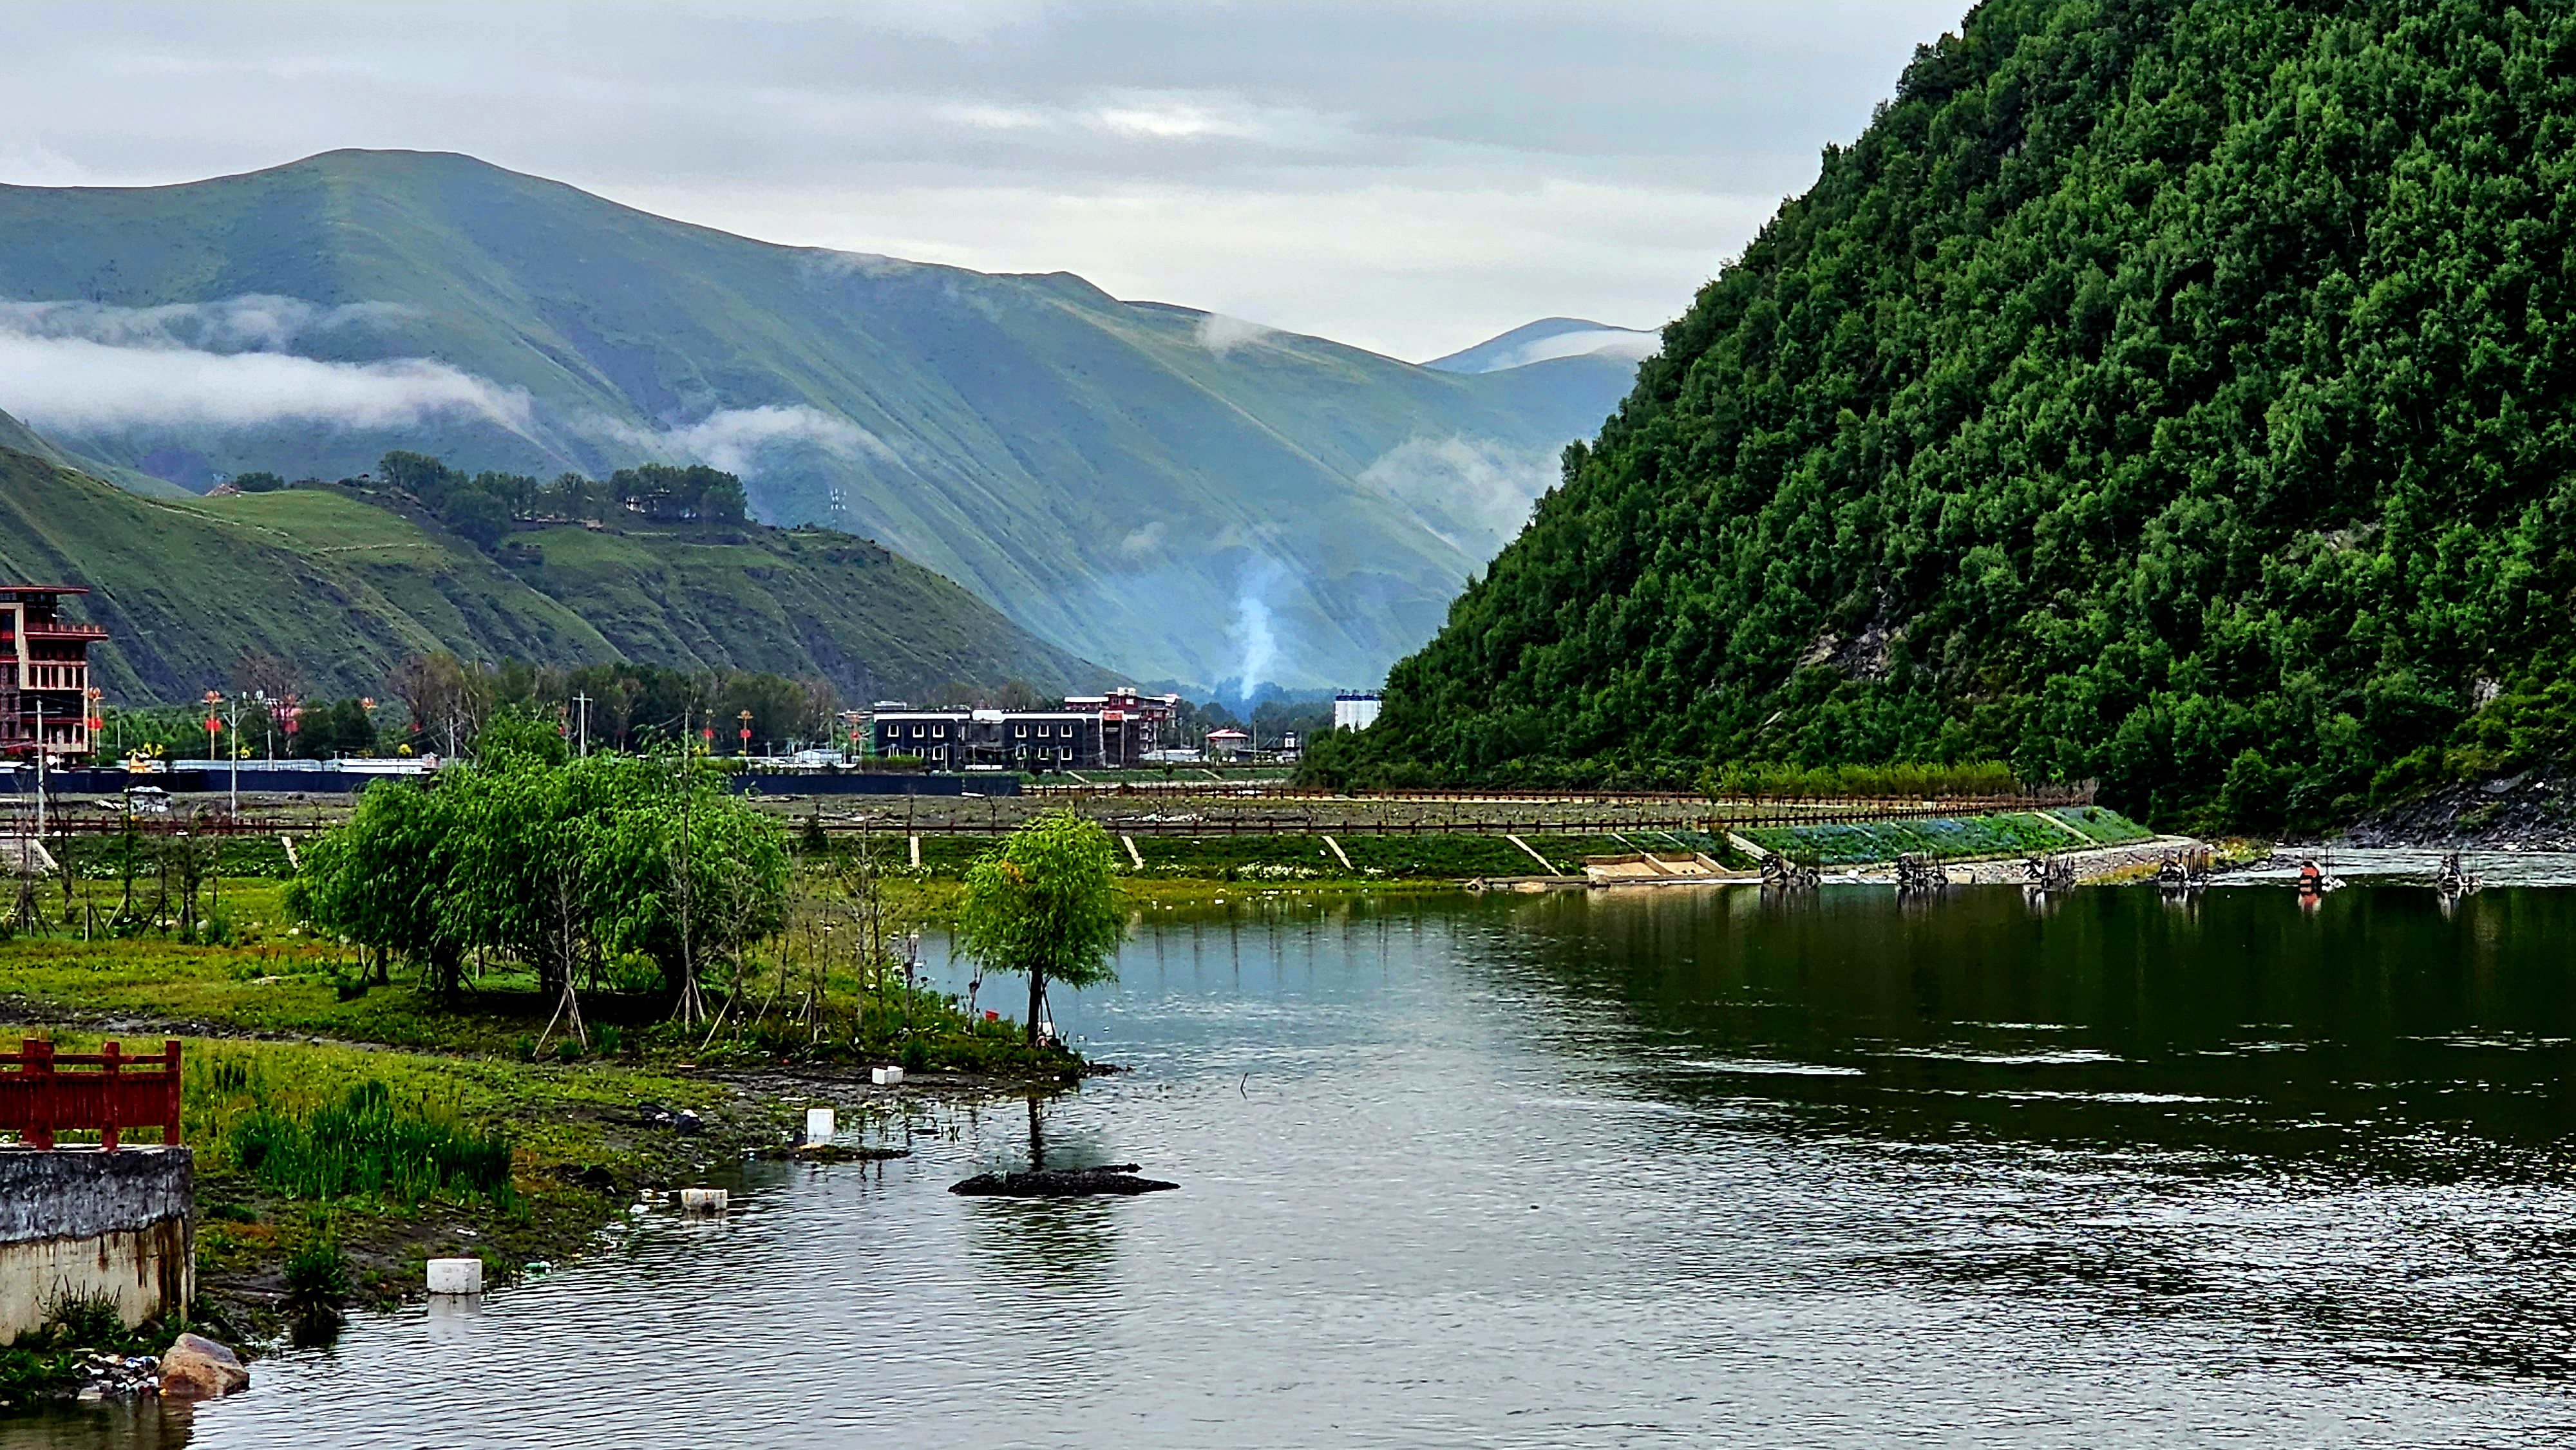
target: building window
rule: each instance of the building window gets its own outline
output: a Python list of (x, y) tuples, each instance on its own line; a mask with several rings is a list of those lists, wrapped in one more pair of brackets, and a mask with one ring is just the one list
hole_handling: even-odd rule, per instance
[(1026, 738), (1029, 732), (1027, 724), (1019, 724), (1014, 726), (1014, 736), (1020, 738)]
[(934, 738), (945, 739), (945, 726), (942, 724), (932, 726), (932, 734)]

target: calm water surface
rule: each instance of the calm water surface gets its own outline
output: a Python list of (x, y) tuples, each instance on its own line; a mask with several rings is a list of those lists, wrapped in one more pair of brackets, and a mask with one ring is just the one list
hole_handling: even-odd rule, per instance
[(2576, 893), (2494, 889), (2445, 914), (2426, 890), (2352, 887), (2304, 913), (2287, 891), (2245, 886), (2175, 908), (2149, 892), (2094, 890), (2034, 906), (2016, 889), (1963, 890), (1921, 907), (1860, 887), (1786, 905), (1737, 888), (1315, 903), (1275, 897), (1145, 913), (1117, 986), (1059, 1006), (1066, 1025), (1133, 1071), (1046, 1106), (1050, 1162), (1138, 1160), (1184, 1190), (1137, 1200), (1042, 1204), (959, 1200), (946, 1184), (1029, 1153), (1027, 1106), (922, 1107), (874, 1136), (912, 1139), (915, 1158), (874, 1166), (749, 1168), (722, 1223), (652, 1219), (582, 1266), (467, 1308), (361, 1319), (336, 1349), (266, 1362), (252, 1394), (195, 1411), (98, 1412), (0, 1423), (0, 1446), (1147, 1446), (1972, 1445), (2557, 1446), (2576, 1440), (2576, 1160), (2566, 1079), (2576, 1030)]

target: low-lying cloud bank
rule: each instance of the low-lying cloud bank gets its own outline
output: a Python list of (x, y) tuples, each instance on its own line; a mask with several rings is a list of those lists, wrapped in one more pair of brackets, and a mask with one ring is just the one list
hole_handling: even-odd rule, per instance
[(1380, 490), (1414, 512), (1427, 526), (1475, 559), (1487, 559), (1526, 524), (1534, 501), (1560, 480), (1560, 456), (1556, 450), (1519, 447), (1492, 440), (1451, 436), (1440, 438), (1415, 437), (1380, 456), (1358, 475), (1360, 482)]
[(845, 460), (872, 458), (892, 465), (901, 463), (894, 451), (875, 434), (846, 419), (806, 405), (764, 405), (756, 408), (719, 410), (698, 422), (651, 430), (610, 421), (600, 431), (618, 442), (703, 463), (742, 477), (757, 473), (761, 451), (774, 446), (808, 445)]
[(0, 401), (38, 428), (77, 432), (141, 425), (180, 425), (232, 428), (287, 422), (319, 423), (355, 428), (411, 427), (439, 414), (474, 414), (523, 434), (532, 424), (528, 394), (424, 358), (364, 363), (328, 362), (272, 352), (221, 353), (190, 348), (116, 346), (83, 338), (31, 336), (0, 331)]
[[(482, 418), (526, 437), (537, 438), (539, 421), (528, 392), (424, 357), (348, 363), (300, 356), (286, 350), (299, 340), (347, 330), (397, 324), (418, 314), (404, 305), (370, 302), (329, 306), (269, 294), (247, 294), (217, 301), (137, 308), (78, 301), (0, 301), (0, 403), (38, 428), (76, 435), (131, 428), (237, 429), (280, 424), (312, 424), (360, 430), (404, 429), (447, 417)], [(900, 463), (887, 443), (852, 421), (803, 404), (721, 409), (693, 422), (657, 428), (604, 418), (552, 418), (553, 432), (623, 446), (648, 456), (688, 459), (748, 477), (767, 449), (802, 445), (845, 459)]]
[(419, 309), (395, 303), (367, 302), (327, 306), (276, 294), (245, 294), (209, 302), (130, 307), (79, 300), (0, 301), (0, 333), (33, 338), (80, 339), (117, 347), (183, 348), (223, 353), (284, 350), (300, 337), (359, 327), (389, 325), (422, 316)]
[(383, 302), (327, 306), (264, 293), (213, 301), (137, 308), (78, 301), (0, 301), (0, 400), (37, 427), (77, 431), (157, 425), (233, 428), (289, 422), (372, 428), (408, 427), (445, 413), (478, 416), (522, 433), (531, 425), (528, 394), (426, 358), (341, 363), (297, 356), (282, 350), (303, 336), (394, 323), (414, 315), (413, 309)]

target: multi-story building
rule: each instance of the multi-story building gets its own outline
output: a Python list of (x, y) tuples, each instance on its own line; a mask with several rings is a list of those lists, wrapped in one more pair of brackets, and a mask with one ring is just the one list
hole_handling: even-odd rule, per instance
[(1123, 766), (1145, 763), (1149, 754), (1177, 741), (1169, 738), (1183, 702), (1178, 694), (1146, 696), (1126, 686), (1098, 696), (1067, 696), (1065, 710), (1098, 715), (1102, 721), (1100, 765)]
[(956, 770), (977, 767), (1023, 770), (1086, 769), (1103, 765), (1104, 733), (1114, 754), (1122, 744), (1121, 723), (1108, 721), (1103, 713), (1075, 711), (930, 710), (926, 711), (878, 709), (872, 719), (874, 743), (878, 756), (916, 756), (935, 769)]
[(89, 592), (80, 586), (0, 585), (0, 752), (27, 757), (40, 749), (51, 758), (89, 755), (92, 749), (89, 647), (109, 637), (106, 628), (61, 618), (59, 600)]
[(1099, 695), (1069, 697), (1058, 710), (914, 710), (900, 702), (879, 701), (871, 716), (874, 754), (918, 757), (935, 769), (994, 768), (1028, 770), (1111, 768), (1143, 764), (1179, 713), (1180, 696), (1144, 696), (1130, 688)]

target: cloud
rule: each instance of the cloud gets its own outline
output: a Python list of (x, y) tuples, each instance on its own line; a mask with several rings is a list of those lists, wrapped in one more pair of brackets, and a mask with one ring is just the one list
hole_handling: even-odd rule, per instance
[(901, 459), (880, 437), (846, 419), (805, 405), (765, 405), (753, 408), (720, 410), (697, 422), (656, 430), (615, 422), (600, 430), (625, 443), (699, 461), (742, 477), (757, 473), (759, 455), (769, 447), (806, 445), (847, 460), (868, 457), (900, 465)]
[(1441, 438), (1415, 437), (1382, 455), (1361, 472), (1358, 481), (1379, 490), (1413, 512), (1433, 532), (1475, 558), (1488, 558), (1526, 523), (1533, 502), (1560, 479), (1559, 453), (1554, 449), (1517, 447), (1492, 440), (1452, 436)]
[(115, 346), (82, 338), (46, 337), (0, 332), (0, 400), (35, 426), (73, 432), (136, 425), (254, 426), (284, 422), (319, 423), (352, 428), (403, 428), (446, 413), (479, 416), (522, 434), (530, 427), (529, 395), (431, 360), (401, 359), (371, 363), (328, 362), (271, 352), (220, 353), (189, 348)]
[(220, 353), (285, 349), (303, 335), (402, 321), (423, 315), (420, 309), (392, 303), (368, 302), (327, 306), (275, 294), (244, 294), (211, 302), (129, 307), (82, 301), (0, 301), (0, 333), (26, 338), (87, 340), (109, 346), (191, 349)]
[(1196, 331), (1196, 339), (1200, 345), (1216, 356), (1224, 357), (1237, 347), (1260, 341), (1275, 333), (1277, 329), (1261, 324), (1210, 312), (1201, 318)]
[(1126, 535), (1119, 545), (1120, 552), (1131, 557), (1142, 557), (1158, 552), (1164, 544), (1169, 529), (1163, 520), (1154, 520)]
[(139, 425), (245, 427), (289, 421), (366, 428), (407, 427), (437, 415), (476, 415), (523, 434), (531, 424), (528, 394), (423, 357), (344, 363), (294, 356), (283, 350), (303, 336), (402, 321), (418, 310), (374, 301), (328, 306), (276, 295), (248, 294), (216, 301), (136, 308), (81, 301), (0, 301), (0, 400), (36, 425), (72, 431)]
[(1489, 360), (1483, 371), (1497, 371), (1551, 359), (1599, 354), (1638, 362), (1653, 355), (1662, 347), (1659, 333), (1619, 328), (1562, 332), (1525, 342)]

